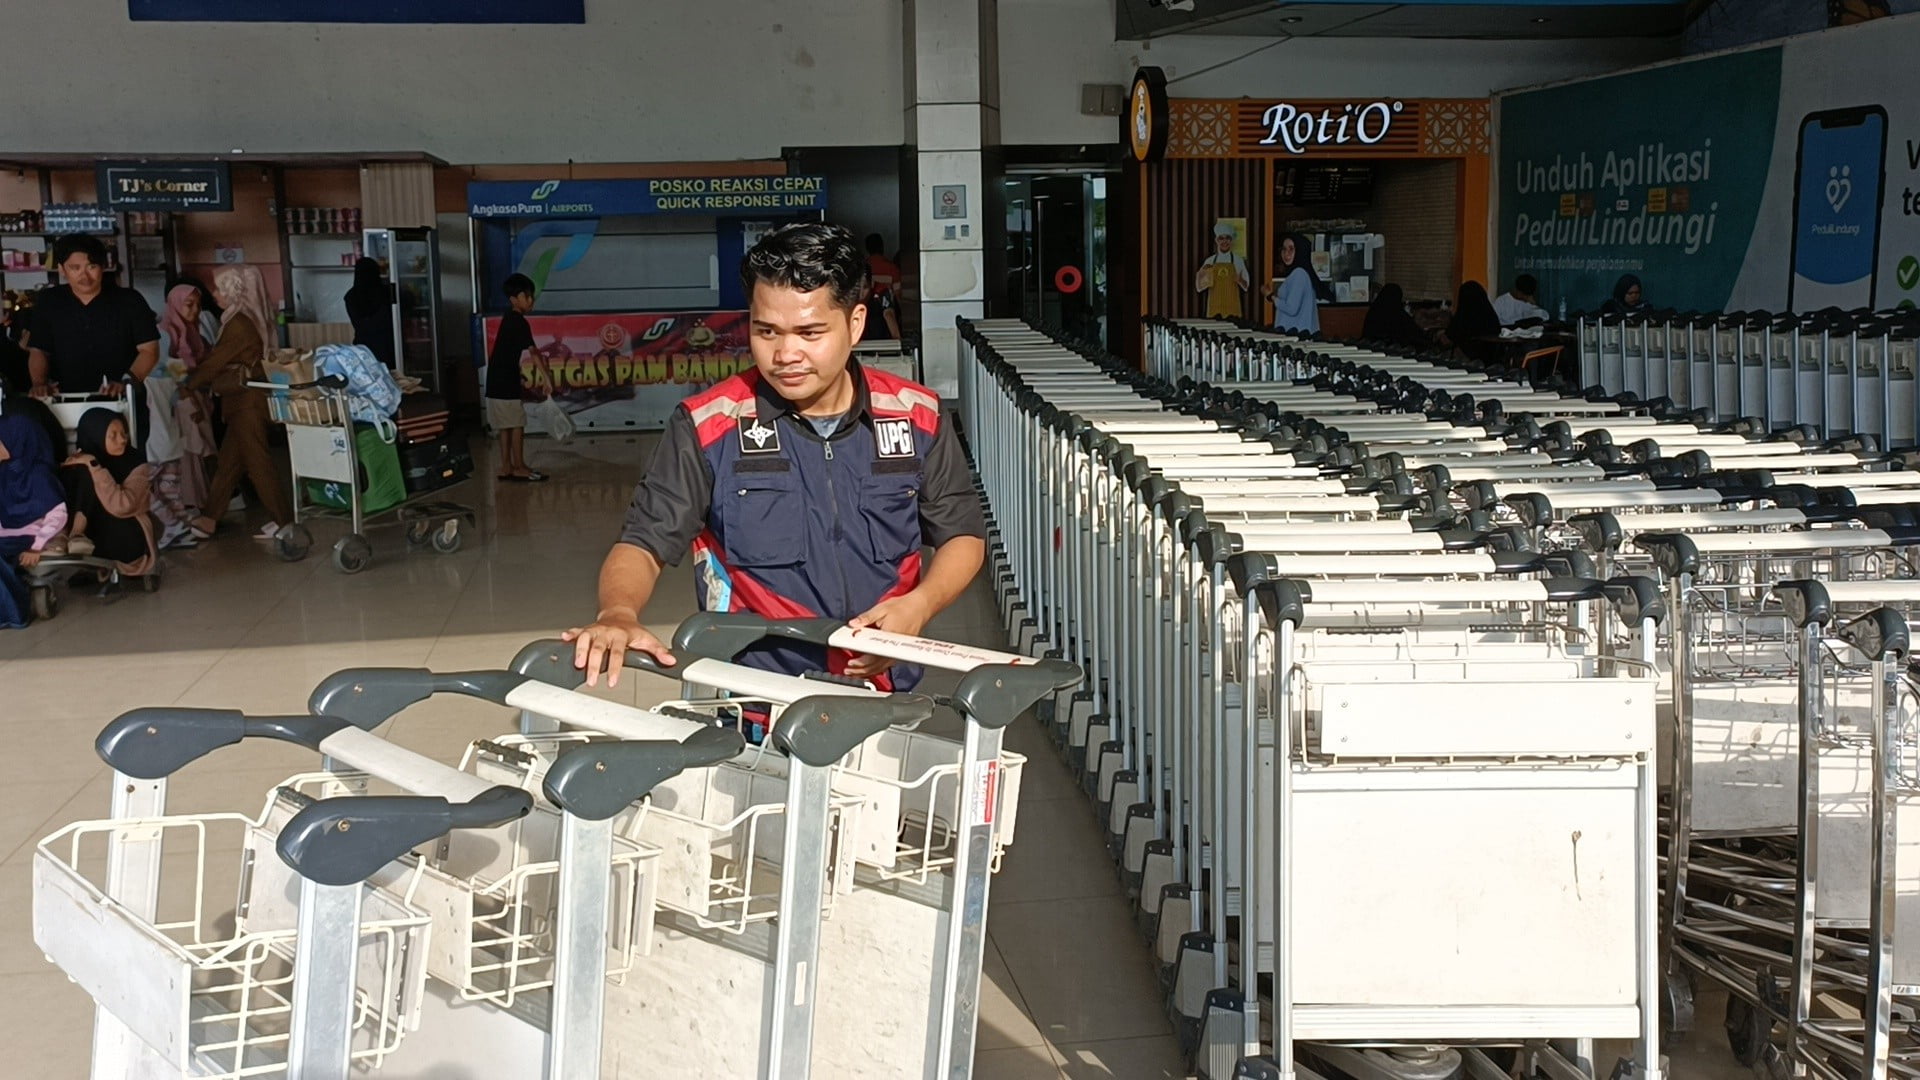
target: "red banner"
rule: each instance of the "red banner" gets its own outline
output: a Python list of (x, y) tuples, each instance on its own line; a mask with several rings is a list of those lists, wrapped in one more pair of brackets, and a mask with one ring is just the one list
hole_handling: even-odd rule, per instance
[[(708, 312), (534, 315), (527, 317), (537, 347), (520, 359), (525, 384), (539, 386), (539, 365), (544, 365), (556, 391), (564, 397), (576, 392), (643, 386), (678, 385), (690, 388), (713, 384), (753, 365), (748, 346), (748, 317), (744, 311)], [(499, 316), (484, 319), (485, 348), (489, 354), (499, 326)]]

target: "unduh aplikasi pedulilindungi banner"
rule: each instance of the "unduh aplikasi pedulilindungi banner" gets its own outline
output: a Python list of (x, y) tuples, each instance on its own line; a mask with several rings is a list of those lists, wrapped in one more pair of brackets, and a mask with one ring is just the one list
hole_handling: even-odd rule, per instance
[(1558, 86), (1499, 94), (1498, 293), (1519, 273), (1537, 277), (1544, 306), (1594, 311), (1627, 273), (1642, 280), (1644, 300), (1654, 308), (1702, 311), (1810, 311), (1825, 308), (1910, 308), (1920, 302), (1920, 99), (1909, 79), (1920, 44), (1920, 15), (1903, 15), (1734, 51)]
[[(751, 366), (747, 313), (740, 311), (699, 312), (530, 315), (528, 319), (536, 346), (520, 358), (523, 385), (541, 386), (543, 377), (550, 380), (556, 397), (581, 431), (654, 430), (663, 428), (673, 408), (683, 399)], [(500, 316), (480, 319), (481, 357), (489, 356), (499, 328)], [(529, 433), (540, 433), (533, 414), (529, 415)]]

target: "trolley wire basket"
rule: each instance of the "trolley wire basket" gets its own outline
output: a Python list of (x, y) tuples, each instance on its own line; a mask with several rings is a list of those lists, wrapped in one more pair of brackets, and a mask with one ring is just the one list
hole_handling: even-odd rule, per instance
[[(493, 830), (455, 830), (430, 847), (400, 859), (370, 880), (405, 905), (431, 915), (435, 925), (427, 958), (427, 974), (457, 989), (462, 998), (511, 1007), (519, 996), (554, 986), (554, 940), (559, 873), (559, 814), (538, 804), (530, 815)], [(607, 974), (617, 982), (650, 947), (653, 921), (654, 847), (616, 836), (609, 871), (612, 877)], [(525, 771), (518, 760), (525, 752), (483, 741), (468, 748), (461, 769), (493, 782), (517, 784)], [(314, 798), (367, 793), (367, 778), (355, 772), (301, 774), (286, 781), (289, 787)]]
[[(234, 1080), (287, 1073), (299, 878), (274, 852), (279, 825), (308, 800), (285, 790), (275, 792), (259, 820), (228, 813), (77, 822), (40, 842), (34, 860), (34, 920), (36, 945), (178, 1074)], [(368, 888), (362, 906), (354, 1022), (354, 1060), (376, 1068), (418, 1024), (432, 918), (380, 889)], [(153, 845), (164, 869), (162, 894), (153, 919), (144, 918), (107, 893), (107, 873), (114, 849), (124, 844)], [(230, 908), (213, 894), (224, 864), (238, 850), (236, 902)]]

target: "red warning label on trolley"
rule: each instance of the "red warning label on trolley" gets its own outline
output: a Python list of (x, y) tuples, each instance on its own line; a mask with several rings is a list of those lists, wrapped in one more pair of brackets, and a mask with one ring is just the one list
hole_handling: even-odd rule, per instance
[(999, 762), (995, 759), (978, 763), (975, 767), (970, 796), (971, 803), (969, 819), (990, 825), (994, 822), (997, 798)]

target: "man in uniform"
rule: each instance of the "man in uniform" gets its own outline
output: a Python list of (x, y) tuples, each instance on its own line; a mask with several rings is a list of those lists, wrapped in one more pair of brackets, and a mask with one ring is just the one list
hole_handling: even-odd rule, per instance
[[(806, 222), (767, 234), (742, 261), (742, 283), (749, 298), (752, 368), (677, 406), (630, 508), (623, 531), (601, 568), (597, 619), (565, 634), (592, 686), (604, 667), (613, 686), (629, 648), (672, 664), (669, 649), (639, 622), (662, 572), (692, 551), (702, 609), (751, 612), (771, 618), (826, 617), (912, 635), (963, 592), (985, 560), (984, 521), (961, 448), (931, 390), (851, 361), (851, 350), (863, 332), (870, 271), (853, 234), (837, 226)], [(883, 689), (908, 689), (920, 673), (882, 659), (788, 642), (763, 642), (739, 657), (744, 664), (791, 674), (822, 670), (871, 680)]]

